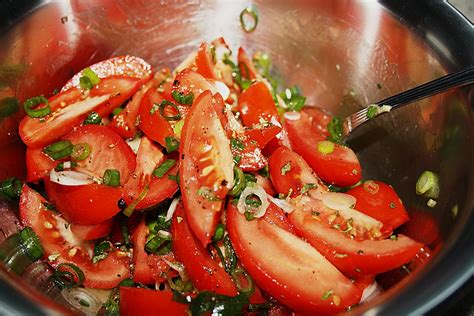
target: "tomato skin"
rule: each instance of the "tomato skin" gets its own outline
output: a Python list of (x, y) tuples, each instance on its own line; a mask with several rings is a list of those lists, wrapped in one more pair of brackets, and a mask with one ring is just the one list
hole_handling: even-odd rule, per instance
[(139, 113), (140, 117), (140, 122), (139, 126), (142, 131), (151, 139), (157, 142), (164, 147), (166, 146), (165, 138), (174, 136), (174, 133), (170, 125), (166, 119), (161, 116), (159, 111), (157, 110), (152, 114), (153, 110), (152, 110), (155, 104), (160, 104), (163, 100), (159, 93), (154, 89), (149, 89), (141, 101)]
[(57, 166), (58, 162), (50, 158), (42, 152), (42, 148), (26, 148), (26, 159), (27, 173), (26, 182), (36, 182), (43, 179), (43, 177), (49, 174), (51, 170)]
[(179, 204), (174, 215), (172, 222), (171, 230), (173, 238), (173, 242), (172, 246), (173, 252), (178, 260), (183, 263), (190, 278), (197, 289), (201, 291), (211, 291), (215, 293), (229, 296), (233, 296), (237, 295), (237, 290), (233, 282), (230, 277), (220, 265), (212, 259), (207, 251), (202, 245), (200, 241), (194, 236), (188, 224), (188, 219), (185, 214), (182, 204)]
[(245, 126), (252, 127), (253, 125), (260, 124), (260, 118), (268, 122), (279, 122), (278, 112), (272, 96), (267, 86), (262, 82), (257, 82), (252, 84), (249, 88), (243, 91), (240, 96), (238, 107)]
[(120, 289), (120, 315), (124, 316), (143, 315), (177, 315), (188, 316), (188, 305), (186, 304), (179, 303), (173, 300), (173, 294), (170, 290), (161, 291), (142, 288), (128, 287), (121, 286)]
[[(232, 154), (230, 148), (230, 143), (227, 138), (218, 116), (213, 106), (213, 102), (222, 102), (222, 97), (218, 94), (213, 96), (209, 90), (201, 94), (194, 102), (183, 127), (180, 148), (180, 188), (188, 222), (193, 232), (203, 245), (207, 246), (213, 236), (223, 204), (223, 199), (233, 184), (233, 169)], [(209, 199), (198, 193), (204, 189), (209, 191), (214, 197)]]
[[(396, 268), (410, 261), (416, 254), (422, 245), (419, 243), (403, 235), (398, 235), (398, 240), (366, 240), (358, 241), (347, 237), (341, 232), (314, 218), (311, 211), (301, 208), (297, 208), (287, 217), (293, 225), (298, 235), (306, 240), (319, 251), (341, 271), (347, 275), (357, 277), (366, 274), (376, 274)], [(324, 207), (321, 201), (313, 200), (313, 209), (316, 211)]]
[[(345, 193), (352, 195), (357, 199), (355, 209), (383, 222), (386, 225), (390, 226), (394, 229), (408, 221), (409, 217), (405, 208), (398, 195), (392, 187), (380, 181), (376, 181), (370, 180), (370, 182), (367, 181), (363, 184), (349, 190)], [(367, 186), (371, 185), (372, 189)]]
[(94, 183), (86, 185), (76, 186), (64, 186), (50, 181), (49, 177), (44, 178), (45, 189), (50, 200), (61, 213), (72, 223), (83, 225), (93, 225), (98, 224), (116, 215), (120, 210), (118, 206), (118, 202), (122, 196), (122, 192), (120, 188), (111, 187)]
[(88, 96), (84, 98), (81, 90), (74, 87), (58, 94), (50, 98), (49, 102), (51, 109), (51, 114), (43, 118), (32, 118), (26, 115), (20, 123), (19, 129), (21, 138), (26, 145), (33, 148), (38, 148), (50, 144), (71, 130), (72, 128), (81, 124), (90, 112), (94, 111), (103, 117), (108, 115), (117, 107), (133, 95), (140, 85), (140, 80), (134, 78), (124, 77), (110, 77), (101, 80), (99, 84), (91, 89)]
[(330, 135), (327, 129), (327, 126), (332, 119), (333, 119), (333, 115), (318, 107), (314, 106), (305, 106), (301, 111), (307, 115), (308, 115), (309, 119), (311, 122), (314, 129), (315, 129), (326, 137), (330, 136)]
[[(258, 219), (247, 221), (243, 215), (239, 213), (235, 206), (230, 203), (227, 212), (227, 224), (230, 237), (237, 255), (241, 263), (260, 288), (294, 310), (309, 313), (334, 313), (345, 310), (349, 306), (358, 303), (361, 295), (361, 290), (355, 286), (320, 254), (307, 243), (294, 235), (264, 220)], [(334, 304), (332, 297), (325, 300), (321, 297), (331, 288), (340, 299), (339, 305)]]
[(425, 211), (415, 209), (410, 211), (410, 220), (400, 227), (400, 232), (410, 237), (411, 238), (428, 246), (432, 249), (435, 249), (441, 241), (441, 234), (439, 229), (438, 224), (432, 214)]
[(280, 132), (282, 128), (279, 126), (275, 125), (271, 125), (271, 126), (263, 128), (257, 128), (249, 129), (245, 130), (245, 135), (246, 135), (251, 139), (257, 142), (258, 146), (262, 149)]
[(294, 151), (301, 155), (321, 179), (331, 184), (341, 187), (351, 186), (357, 183), (361, 178), (361, 167), (357, 157), (353, 151), (349, 148), (338, 144), (334, 144), (334, 151), (328, 154), (324, 154), (318, 151), (318, 142), (323, 141), (327, 138), (313, 127), (308, 115), (304, 112), (300, 112), (300, 119), (296, 120), (285, 120), (285, 129), (287, 130), (290, 142)]
[[(106, 289), (115, 287), (124, 279), (130, 276), (129, 258), (125, 255), (121, 255), (119, 251), (113, 251), (104, 259), (94, 265), (88, 254), (88, 250), (91, 250), (91, 245), (84, 241), (75, 239), (75, 244), (72, 244), (61, 236), (59, 227), (67, 227), (70, 225), (59, 216), (51, 211), (47, 210), (43, 203), (48, 202), (38, 193), (24, 184), (20, 199), (20, 220), (23, 225), (31, 227), (35, 232), (40, 240), (44, 250), (44, 257), (47, 258), (51, 255), (60, 255), (56, 260), (52, 262), (48, 260), (48, 263), (54, 267), (65, 262), (73, 263), (83, 271), (85, 276), (84, 286), (94, 288), (101, 288)], [(72, 255), (71, 251), (72, 249), (76, 249)]]
[(195, 62), (196, 62), (197, 69), (196, 72), (200, 74), (206, 78), (213, 79), (217, 79), (216, 73), (215, 73), (214, 69), (214, 65), (212, 56), (210, 52), (210, 48), (208, 44), (204, 42), (203, 41), (198, 49)]
[(103, 222), (93, 225), (85, 225), (71, 224), (71, 230), (74, 234), (76, 236), (80, 239), (89, 241), (90, 240), (94, 240), (108, 236), (112, 230), (113, 219), (108, 219)]
[(257, 79), (259, 75), (253, 63), (250, 59), (245, 51), (242, 47), (239, 47), (238, 52), (238, 64), (241, 71), (241, 72), (245, 78), (253, 80), (253, 79)]
[[(317, 186), (309, 192), (315, 191), (319, 193), (327, 191), (326, 187), (314, 173), (303, 158), (288, 148), (284, 147), (280, 147), (273, 152), (269, 159), (269, 171), (271, 180), (277, 192), (286, 195), (291, 191), (290, 197), (295, 197), (301, 194), (301, 191), (305, 184), (314, 184)], [(290, 168), (290, 170), (285, 169), (285, 166)]]
[(66, 135), (64, 139), (71, 141), (72, 144), (87, 143), (90, 148), (90, 154), (84, 161), (76, 161), (77, 165), (74, 169), (87, 173), (91, 173), (98, 178), (102, 178), (106, 169), (114, 169), (120, 171), (120, 184), (126, 183), (131, 173), (135, 168), (135, 154), (123, 139), (116, 133), (105, 126), (95, 125), (86, 125), (78, 127)]
[(293, 226), (288, 220), (286, 215), (284, 211), (279, 208), (278, 206), (273, 203), (270, 203), (270, 204), (266, 211), (264, 216), (262, 218), (269, 223), (289, 232), (290, 233), (295, 234), (295, 231)]
[(130, 239), (134, 247), (133, 256), (133, 263), (135, 268), (133, 274), (133, 281), (136, 282), (146, 284), (154, 284), (155, 282), (150, 266), (148, 264), (148, 255), (145, 250), (145, 246), (146, 240), (148, 233), (148, 228), (146, 224), (143, 218)]
[(19, 141), (14, 142), (0, 146), (1, 150), (0, 161), (0, 179), (3, 179), (14, 176), (20, 179), (24, 179), (27, 172), (25, 161), (25, 155), (26, 149), (24, 145)]

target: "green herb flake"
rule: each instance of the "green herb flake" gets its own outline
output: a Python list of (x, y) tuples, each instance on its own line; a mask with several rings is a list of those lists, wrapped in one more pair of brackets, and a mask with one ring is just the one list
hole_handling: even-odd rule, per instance
[(281, 174), (282, 175), (286, 175), (290, 170), (291, 172), (291, 163), (289, 162), (282, 166), (280, 170)]
[(172, 91), (172, 96), (174, 100), (183, 105), (190, 105), (192, 104), (194, 99), (194, 95), (192, 92), (188, 94), (183, 94), (185, 93), (175, 90)]
[(377, 105), (369, 105), (367, 108), (367, 110), (366, 115), (368, 119), (371, 119), (377, 115), (379, 109)]
[(244, 150), (244, 148), (245, 148), (243, 143), (239, 140), (235, 138), (231, 138), (230, 140), (231, 146), (233, 149), (238, 150)]
[(179, 149), (180, 142), (179, 141), (179, 140), (172, 136), (167, 136), (169, 137), (165, 137), (166, 151), (169, 153), (173, 152)]
[(297, 86), (292, 86), (294, 87), (288, 88), (286, 89), (279, 94), (279, 95), (283, 100), (287, 106), (287, 111), (300, 111), (303, 109), (306, 99), (306, 97), (302, 96), (300, 90)]
[(396, 208), (396, 206), (395, 202), (391, 201), (389, 204), (389, 207), (392, 209)]
[(94, 264), (104, 259), (108, 256), (108, 251), (109, 251), (111, 247), (110, 243), (106, 241), (101, 241), (103, 242), (97, 243), (94, 246), (94, 255), (92, 259), (92, 260)]
[(267, 164), (266, 166), (258, 171), (258, 174), (264, 177), (268, 178), (269, 176), (269, 168)]
[(332, 117), (334, 118), (328, 123), (327, 128), (330, 135), (329, 137), (328, 135), (328, 140), (329, 140), (336, 143), (341, 144), (343, 143), (343, 124), (342, 120), (336, 117)]
[(321, 297), (322, 300), (326, 300), (333, 295), (334, 295), (334, 290), (331, 289), (331, 290), (326, 291)]
[(391, 235), (390, 238), (390, 239), (395, 241), (398, 240), (398, 236), (394, 234), (395, 235)]
[(176, 160), (172, 159), (166, 159), (161, 165), (154, 169), (153, 173), (152, 173), (155, 177), (162, 178), (170, 169), (176, 165)]
[(90, 112), (87, 117), (84, 121), (83, 124), (86, 125), (90, 125), (94, 124), (99, 125), (101, 124), (102, 119), (98, 113), (96, 112)]
[(306, 193), (310, 190), (317, 187), (318, 186), (314, 183), (307, 183), (303, 185), (301, 192), (301, 194), (305, 194)]
[(209, 201), (220, 201), (220, 200), (210, 188), (206, 187), (202, 186), (204, 187), (200, 187), (197, 193), (198, 195), (203, 197)]
[(100, 80), (100, 79), (94, 71), (88, 67), (82, 72), (82, 75), (79, 80), (80, 85), (82, 89), (88, 90), (92, 89), (95, 85), (99, 84)]

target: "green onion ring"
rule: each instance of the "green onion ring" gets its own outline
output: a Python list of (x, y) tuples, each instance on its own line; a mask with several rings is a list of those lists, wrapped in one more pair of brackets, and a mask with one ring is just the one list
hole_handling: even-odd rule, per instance
[(103, 176), (103, 183), (108, 186), (115, 187), (119, 186), (120, 184), (120, 173), (118, 170), (114, 169), (106, 169)]
[[(253, 281), (246, 271), (239, 267), (240, 268), (236, 268), (231, 274), (231, 277), (240, 293), (244, 293), (248, 295), (252, 295), (255, 289), (254, 288)], [(242, 277), (245, 278), (245, 279), (248, 284), (247, 288), (243, 286), (241, 280), (242, 282)]]
[(57, 160), (70, 156), (70, 155), (72, 151), (73, 147), (72, 143), (68, 140), (62, 140), (47, 146), (43, 149), (43, 153), (44, 153), (50, 157), (55, 160)]
[(24, 229), (20, 231), (20, 237), (23, 245), (26, 249), (28, 254), (34, 262), (42, 257), (44, 253), (43, 248), (40, 241), (38, 237), (33, 230), (29, 227), (25, 227)]
[[(246, 7), (240, 14), (240, 20), (241, 26), (244, 31), (248, 33), (254, 32), (256, 28), (258, 23), (258, 15), (256, 11), (252, 8), (250, 7)], [(246, 24), (245, 17), (248, 16), (252, 19), (253, 23), (250, 24), (250, 26), (247, 22)]]
[[(34, 118), (40, 118), (48, 115), (52, 112), (51, 111), (50, 105), (47, 99), (43, 96), (36, 96), (25, 101), (23, 105), (26, 113), (29, 117)], [(37, 106), (42, 104), (44, 104), (44, 107), (33, 109)]]
[[(158, 108), (161, 116), (166, 120), (171, 121), (176, 121), (181, 119), (181, 115), (179, 111), (179, 109), (177, 105), (169, 101), (165, 100), (163, 100), (159, 105), (158, 103)], [(176, 115), (170, 116), (166, 116), (164, 112), (164, 111), (167, 106), (171, 106), (173, 108), (178, 112)]]
[(234, 167), (234, 184), (232, 188), (228, 193), (228, 195), (235, 197), (239, 195), (245, 189), (246, 185), (246, 181), (244, 173), (240, 168), (236, 167)]
[(75, 161), (82, 161), (86, 159), (90, 154), (91, 152), (90, 146), (86, 143), (80, 143), (73, 146), (71, 154), (71, 158)]
[(70, 288), (82, 285), (85, 279), (83, 271), (75, 265), (71, 263), (61, 263), (56, 267), (56, 271), (53, 275), (53, 280), (56, 285), (62, 289), (66, 288)]

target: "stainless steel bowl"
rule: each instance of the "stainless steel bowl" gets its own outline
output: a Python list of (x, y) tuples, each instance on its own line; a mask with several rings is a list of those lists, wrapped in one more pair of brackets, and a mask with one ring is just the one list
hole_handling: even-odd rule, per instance
[[(11, 87), (19, 100), (38, 94), (48, 95), (81, 68), (110, 56), (128, 54), (140, 56), (156, 67), (174, 67), (202, 41), (223, 36), (233, 49), (242, 46), (251, 52), (259, 50), (270, 53), (276, 73), (288, 83), (300, 86), (309, 103), (323, 107), (341, 116), (351, 113), (365, 105), (444, 74), (474, 64), (474, 30), (472, 25), (445, 1), (279, 1), (199, 1), (91, 0), (29, 1), (19, 0), (0, 2), (0, 80), (3, 86)], [(471, 86), (461, 90), (455, 90), (412, 105), (373, 121), (350, 139), (361, 161), (365, 178), (376, 178), (391, 183), (399, 193), (408, 209), (424, 209), (432, 213), (438, 222), (442, 237), (433, 260), (426, 267), (407, 278), (371, 302), (356, 308), (351, 313), (383, 314), (388, 315), (421, 314), (433, 309), (470, 278), (474, 270), (474, 203), (473, 126), (472, 121), (473, 93)], [(66, 309), (49, 299), (38, 288), (38, 282), (26, 281), (0, 266), (0, 274), (3, 280), (0, 286), (1, 311), (15, 313), (65, 313)], [(426, 169), (437, 171), (441, 178), (441, 193), (437, 206), (432, 209), (426, 208), (426, 201), (415, 195), (414, 188), (417, 177)], [(239, 15), (246, 6), (253, 6), (259, 13), (259, 23), (254, 33), (245, 33), (240, 26)], [(0, 227), (6, 237), (16, 230), (16, 209), (2, 202)], [(21, 152), (17, 134), (3, 130), (0, 139), (0, 147), (17, 146)], [(0, 167), (0, 174), (3, 178), (13, 172), (7, 163)], [(453, 216), (451, 210), (457, 205), (457, 216)], [(20, 160), (15, 160), (15, 165), (25, 164)]]

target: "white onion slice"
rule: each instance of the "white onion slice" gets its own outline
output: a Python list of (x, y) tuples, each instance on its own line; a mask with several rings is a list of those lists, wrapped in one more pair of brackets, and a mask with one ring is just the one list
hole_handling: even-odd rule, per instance
[(295, 209), (287, 200), (283, 199), (279, 199), (275, 198), (270, 195), (267, 195), (268, 199), (273, 203), (283, 210), (284, 212), (289, 213), (293, 212)]
[(97, 315), (98, 311), (102, 308), (102, 302), (94, 295), (83, 288), (77, 287), (76, 288), (66, 289), (62, 289), (61, 293), (65, 300), (72, 306), (81, 311), (86, 315)]
[(252, 208), (252, 215), (256, 218), (263, 217), (270, 203), (266, 192), (259, 184), (254, 186), (247, 186), (242, 192), (238, 202), (237, 207), (240, 213), (243, 214), (249, 209), (245, 202), (247, 197), (253, 194), (257, 196), (261, 200), (261, 204), (258, 208), (254, 210)]
[(135, 154), (137, 154), (141, 141), (141, 138), (139, 137), (137, 137), (131, 140), (127, 140), (126, 142)]
[(50, 173), (50, 180), (56, 183), (67, 186), (77, 186), (89, 184), (94, 183), (94, 178), (89, 175), (79, 172), (70, 170), (60, 171), (58, 172), (53, 168)]
[(333, 192), (328, 192), (322, 195), (322, 203), (329, 208), (336, 210), (344, 210), (353, 208), (356, 203), (356, 198), (348, 194)]
[(220, 93), (224, 100), (225, 100), (229, 97), (230, 93), (230, 90), (225, 83), (216, 80), (208, 79), (209, 82), (213, 88), (213, 93)]
[(187, 281), (188, 280), (188, 276), (187, 275), (183, 264), (178, 262), (172, 262), (164, 257), (162, 257), (161, 260), (162, 260), (169, 266), (176, 271), (177, 271), (183, 281)]
[(365, 288), (362, 294), (360, 302), (361, 303), (367, 302), (371, 300), (377, 296), (382, 292), (382, 288), (380, 287), (376, 281), (375, 280), (372, 284)]
[(284, 118), (292, 121), (297, 120), (299, 120), (301, 118), (301, 114), (298, 112), (285, 112), (284, 114)]
[(173, 216), (180, 201), (180, 198), (178, 197), (176, 198), (174, 198), (169, 207), (165, 218), (165, 221), (169, 221)]

